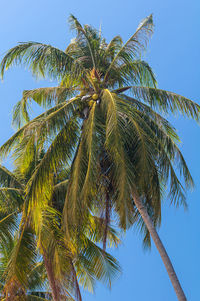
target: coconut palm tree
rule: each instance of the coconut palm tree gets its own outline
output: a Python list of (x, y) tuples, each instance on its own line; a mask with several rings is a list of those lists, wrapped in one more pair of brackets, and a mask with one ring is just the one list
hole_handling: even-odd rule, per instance
[[(21, 242), (17, 240), (21, 233), (17, 230), (19, 222), (19, 215), (21, 214), (23, 205), (23, 198), (22, 193), (23, 189), (23, 185), (19, 179), (5, 167), (0, 166), (0, 234), (0, 254), (1, 252), (0, 261), (0, 277), (1, 281), (0, 294), (0, 300), (25, 300), (26, 297), (29, 300), (47, 300), (42, 298), (45, 294), (44, 286), (46, 277), (44, 275), (44, 270), (42, 264), (38, 259), (36, 254), (35, 241), (32, 231), (28, 227), (21, 238)], [(21, 275), (24, 279), (26, 274), (26, 288), (22, 285), (21, 278)], [(43, 292), (39, 290), (43, 288)]]
[[(88, 25), (82, 26), (74, 16), (70, 16), (71, 28), (76, 31), (76, 38), (72, 40), (64, 52), (50, 45), (34, 42), (21, 43), (8, 51), (1, 63), (1, 72), (3, 77), (5, 70), (14, 65), (23, 65), (29, 68), (34, 76), (50, 78), (59, 82), (57, 87), (46, 88), (24, 91), (22, 99), (15, 106), (12, 123), (20, 129), (0, 148), (2, 158), (20, 146), (20, 156), (28, 166), (34, 156), (33, 149), (45, 148), (45, 155), (35, 169), (26, 186), (26, 196), (29, 200), (29, 210), (42, 212), (36, 209), (49, 204), (53, 193), (54, 176), (65, 163), (71, 166), (63, 211), (62, 227), (68, 238), (75, 232), (82, 230), (92, 211), (105, 218), (102, 227), (104, 233), (103, 246), (105, 251), (107, 238), (111, 218), (115, 220), (117, 225), (124, 230), (137, 222), (143, 234), (145, 245), (150, 245), (151, 236), (161, 256), (179, 301), (186, 300), (185, 296), (168, 255), (156, 231), (161, 221), (161, 200), (167, 196), (173, 204), (186, 206), (184, 184), (187, 189), (193, 186), (193, 181), (185, 161), (178, 147), (179, 138), (173, 126), (163, 117), (163, 113), (173, 114), (178, 112), (199, 121), (199, 105), (175, 93), (159, 89), (153, 72), (147, 62), (140, 58), (153, 31), (152, 15), (142, 21), (133, 35), (124, 44), (121, 37), (117, 36), (107, 43), (101, 32)], [(33, 100), (45, 109), (44, 113), (30, 120), (28, 107)], [(37, 217), (34, 223), (37, 229)]]
[[(20, 163), (13, 173), (4, 167), (0, 165), (0, 211), (1, 215), (0, 222), (0, 248), (1, 256), (0, 260), (1, 290), (2, 300), (52, 300), (56, 301), (65, 300), (82, 300), (79, 285), (83, 285), (85, 289), (92, 291), (96, 280), (102, 281), (110, 286), (111, 281), (120, 271), (118, 263), (112, 256), (105, 252), (94, 243), (101, 242), (103, 237), (100, 227), (101, 219), (93, 215), (84, 226), (84, 233), (82, 232), (77, 244), (75, 235), (66, 241), (63, 232), (60, 228), (61, 222), (61, 218), (67, 185), (67, 175), (66, 170), (62, 170), (57, 174), (53, 191), (51, 206), (42, 207), (37, 215), (37, 229), (32, 219), (36, 217), (36, 213), (27, 210), (27, 206), (28, 200), (25, 196), (25, 184), (30, 174), (34, 164), (29, 164), (28, 169)], [(110, 226), (109, 231), (109, 237), (110, 243), (118, 244), (119, 240), (115, 232)], [(48, 290), (48, 282), (51, 289), (51, 294)], [(14, 164), (21, 162), (18, 158)], [(39, 159), (44, 155), (43, 151)]]

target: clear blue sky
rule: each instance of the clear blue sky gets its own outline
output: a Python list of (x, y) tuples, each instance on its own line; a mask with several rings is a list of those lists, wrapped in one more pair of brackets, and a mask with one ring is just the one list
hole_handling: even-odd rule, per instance
[[(146, 55), (146, 59), (151, 65), (157, 76), (160, 88), (179, 93), (200, 103), (199, 83), (200, 73), (199, 57), (200, 43), (199, 35), (200, 23), (200, 4), (199, 0), (188, 1), (184, 0), (169, 0), (165, 1), (159, 0), (106, 0), (96, 1), (87, 0), (83, 1), (77, 0), (70, 1), (58, 0), (37, 0), (33, 1), (23, 0), (1, 1), (0, 36), (0, 55), (20, 41), (41, 41), (64, 49), (72, 37), (69, 33), (67, 23), (68, 14), (72, 13), (79, 18), (82, 23), (88, 23), (98, 27), (101, 22), (104, 36), (109, 40), (112, 36), (120, 34), (125, 40), (133, 33), (141, 19), (152, 13), (154, 14), (155, 31)], [(199, 261), (200, 247), (200, 229), (199, 225), (200, 207), (200, 178), (199, 174), (200, 168), (200, 127), (192, 121), (178, 117), (172, 120), (182, 139), (181, 148), (195, 181), (196, 186), (194, 191), (188, 194), (189, 211), (185, 212), (182, 208), (178, 209), (169, 206), (167, 199), (163, 204), (162, 226), (159, 232), (173, 263), (189, 301), (195, 301), (200, 300), (200, 265)], [(140, 236), (132, 229), (127, 234), (121, 246), (114, 253), (120, 262), (123, 270), (122, 276), (114, 284), (111, 291), (98, 284), (95, 295), (84, 294), (84, 300), (91, 301), (100, 301), (104, 300), (115, 301), (127, 300), (148, 301), (175, 301), (176, 297), (161, 260), (153, 245), (151, 252), (143, 252)], [(13, 132), (11, 125), (11, 110), (13, 106), (21, 97), (23, 89), (30, 89), (53, 84), (48, 82), (36, 82), (29, 73), (21, 68), (14, 68), (6, 73), (4, 82), (0, 84), (0, 99), (1, 103), (0, 118), (1, 131), (0, 144), (6, 141)]]

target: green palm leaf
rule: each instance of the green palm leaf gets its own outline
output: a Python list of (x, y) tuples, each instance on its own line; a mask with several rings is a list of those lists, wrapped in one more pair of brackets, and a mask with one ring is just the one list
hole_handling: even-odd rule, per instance
[(143, 50), (147, 43), (149, 35), (151, 35), (153, 31), (153, 24), (152, 15), (150, 15), (150, 16), (146, 18), (141, 22), (136, 31), (129, 39), (121, 48), (117, 54), (115, 56), (106, 72), (105, 77), (105, 82), (107, 79), (108, 75), (110, 71), (111, 70), (122, 61), (123, 62), (128, 63), (132, 60), (133, 56), (135, 59), (140, 51), (141, 50)]
[(56, 105), (60, 103), (63, 103), (67, 98), (68, 97), (72, 97), (74, 93), (75, 87), (50, 87), (46, 88), (42, 88), (31, 90), (25, 90), (23, 93), (23, 98), (15, 105), (13, 113), (13, 117), (12, 124), (18, 128), (19, 128), (25, 123), (29, 122), (30, 121), (29, 112), (28, 114), (30, 104), (33, 99), (38, 105), (39, 105), (46, 109), (50, 107), (54, 104)]
[(9, 50), (2, 61), (1, 66), (1, 74), (3, 78), (4, 71), (14, 65), (19, 65), (23, 64), (23, 65), (28, 67), (36, 77), (41, 76), (43, 77), (48, 76), (54, 79), (62, 78), (67, 72), (71, 70), (74, 60), (73, 58), (66, 53), (50, 45), (34, 42), (27, 42), (25, 43), (21, 43), (17, 46)]
[(148, 87), (138, 87), (134, 86), (136, 87), (132, 87), (132, 92), (135, 97), (140, 100), (144, 100), (146, 102), (153, 108), (165, 113), (170, 113), (168, 112), (174, 113), (179, 112), (182, 114), (194, 119), (198, 121), (199, 119), (200, 106), (196, 103), (178, 94), (162, 90)]

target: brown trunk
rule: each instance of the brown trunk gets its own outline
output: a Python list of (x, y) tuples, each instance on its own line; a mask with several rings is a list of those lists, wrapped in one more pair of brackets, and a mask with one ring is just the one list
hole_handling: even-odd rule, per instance
[(51, 290), (53, 301), (61, 301), (60, 290), (56, 280), (54, 276), (53, 268), (51, 262), (48, 258), (44, 250), (43, 251), (43, 257), (46, 270), (49, 283)]
[(110, 220), (110, 205), (109, 196), (107, 192), (106, 197), (106, 202), (105, 206), (106, 204), (105, 213), (105, 226), (104, 230), (103, 243), (103, 249), (105, 252), (106, 248), (107, 238), (108, 227)]
[(169, 257), (161, 240), (160, 239), (151, 219), (148, 214), (146, 207), (142, 204), (141, 200), (134, 193), (134, 201), (137, 208), (139, 212), (142, 217), (145, 224), (147, 228), (150, 233), (153, 240), (157, 248), (162, 259), (170, 279), (176, 293), (177, 297), (179, 301), (187, 301), (186, 297), (181, 286), (174, 269)]

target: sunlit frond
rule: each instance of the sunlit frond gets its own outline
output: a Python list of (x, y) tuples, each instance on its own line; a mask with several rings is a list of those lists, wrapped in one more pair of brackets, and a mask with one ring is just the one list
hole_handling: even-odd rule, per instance
[(114, 57), (109, 67), (106, 72), (105, 77), (105, 81), (106, 81), (109, 74), (112, 69), (119, 65), (123, 62), (129, 64), (129, 62), (134, 59), (132, 58), (137, 58), (140, 53), (140, 51), (144, 49), (147, 43), (150, 34), (151, 35), (153, 31), (153, 24), (152, 15), (150, 15), (150, 16), (146, 18), (141, 22), (136, 31), (130, 38), (121, 48), (118, 52)]
[(1, 74), (3, 78), (5, 70), (9, 68), (14, 65), (23, 65), (29, 68), (36, 77), (40, 76), (44, 77), (47, 76), (54, 79), (59, 79), (63, 77), (67, 72), (71, 70), (74, 60), (74, 59), (64, 52), (50, 45), (34, 42), (28, 42), (24, 43), (21, 43), (17, 46), (9, 50), (2, 60), (1, 67)]
[(32, 139), (35, 135), (36, 141), (40, 138), (40, 143), (44, 143), (44, 137), (49, 138), (57, 134), (63, 127), (71, 114), (75, 112), (75, 108), (74, 106), (76, 102), (77, 98), (76, 97), (71, 99), (66, 102), (59, 104), (41, 114), (37, 117), (32, 120), (21, 128), (5, 143), (1, 146), (0, 151), (0, 158), (4, 158), (8, 156), (8, 154), (16, 150), (16, 157), (18, 157), (19, 151), (21, 147), (20, 142), (23, 141), (23, 137), (27, 135)]
[(78, 43), (79, 41), (82, 42), (79, 40), (84, 38), (86, 40), (90, 53), (93, 65), (93, 66), (96, 70), (96, 66), (95, 59), (91, 43), (94, 42), (91, 39), (90, 30), (89, 32), (87, 31), (91, 29), (86, 25), (84, 26), (86, 27), (82, 27), (82, 26), (79, 22), (77, 18), (70, 14), (69, 21), (71, 25), (71, 29), (76, 29), (78, 33), (77, 39)]
[(56, 105), (62, 103), (66, 101), (67, 97), (72, 97), (74, 93), (75, 87), (49, 87), (47, 88), (40, 88), (32, 90), (26, 90), (23, 92), (23, 96), (21, 100), (15, 105), (13, 113), (13, 118), (12, 122), (15, 127), (19, 128), (29, 121), (30, 121), (29, 112), (29, 108), (32, 100), (42, 107), (46, 109), (47, 109), (53, 105)]
[(127, 175), (126, 175), (129, 162), (127, 157), (126, 159), (123, 147), (121, 143), (121, 139), (123, 138), (120, 134), (120, 125), (118, 112), (116, 99), (115, 94), (112, 94), (109, 90), (105, 90), (102, 99), (102, 109), (105, 113), (106, 119), (106, 131), (105, 144), (105, 148), (114, 164), (112, 167), (113, 171), (113, 178), (116, 184), (116, 188), (119, 193), (118, 197), (119, 201), (126, 198), (128, 192), (126, 188), (128, 183), (127, 182)]
[[(22, 225), (21, 231), (18, 232), (15, 239), (14, 245), (8, 265), (6, 271), (6, 283), (11, 283), (13, 278), (15, 278), (22, 286), (22, 287), (26, 288), (28, 284), (28, 276), (30, 273), (37, 260), (37, 257), (35, 241), (34, 235), (31, 229), (27, 225), (25, 221)], [(7, 288), (8, 290), (9, 288), (9, 284)]]
[(75, 120), (70, 120), (65, 126), (57, 135), (38, 165), (35, 170), (28, 183), (28, 188), (27, 193), (33, 202), (34, 206), (39, 202), (44, 203), (50, 199), (53, 191), (53, 186), (54, 176), (61, 165), (63, 161), (67, 160), (70, 164), (70, 160), (72, 160), (72, 156), (77, 142), (79, 126)]
[[(119, 66), (115, 71), (120, 73), (123, 79), (123, 80), (122, 84), (126, 85), (130, 85), (132, 83), (135, 85), (139, 85), (156, 88), (157, 84), (155, 76), (155, 75), (152, 70), (148, 63), (142, 60), (134, 60), (128, 64), (125, 63)], [(121, 84), (120, 81), (119, 84)]]
[(198, 121), (199, 121), (200, 111), (200, 106), (196, 103), (182, 96), (175, 93), (170, 92), (163, 90), (153, 88), (145, 87), (134, 86), (133, 88), (132, 86), (132, 92), (135, 97), (140, 100), (143, 100), (149, 104), (152, 108), (162, 112), (163, 113), (167, 114), (172, 113), (176, 113), (178, 112), (186, 116), (194, 119)]
[[(72, 223), (73, 216), (78, 214), (79, 211), (81, 217), (84, 213), (82, 208), (87, 208), (86, 204), (89, 205), (89, 201), (97, 188), (97, 184), (94, 180), (95, 176), (97, 172), (98, 151), (97, 130), (98, 122), (97, 117), (98, 107), (95, 102), (94, 102), (90, 110), (89, 117), (84, 121), (81, 139), (73, 160), (70, 180), (69, 181), (68, 190), (66, 199), (66, 203), (64, 209), (64, 219), (67, 219), (68, 214), (69, 214)], [(68, 213), (65, 211), (70, 211), (70, 214)]]
[(61, 103), (43, 113), (35, 118), (29, 123), (25, 125), (21, 128), (8, 140), (0, 147), (0, 158), (3, 159), (7, 157), (15, 148), (19, 143), (27, 129), (28, 132), (30, 130), (28, 129), (34, 125), (34, 124), (38, 122), (42, 119), (42, 120), (46, 117), (47, 117), (51, 114), (56, 112), (58, 110), (60, 113), (60, 109), (66, 106), (66, 103)]

